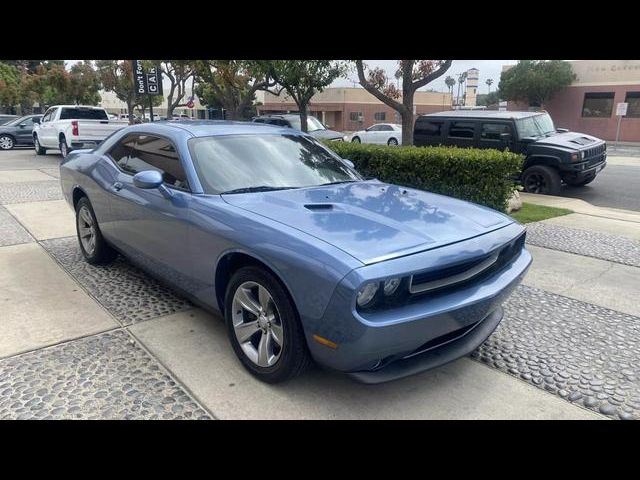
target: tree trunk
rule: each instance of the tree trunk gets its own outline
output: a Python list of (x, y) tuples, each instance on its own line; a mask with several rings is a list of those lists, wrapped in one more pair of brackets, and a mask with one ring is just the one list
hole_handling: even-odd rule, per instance
[(131, 125), (135, 124), (134, 123), (134, 111), (133, 113), (134, 108), (134, 104), (132, 100), (128, 100), (130, 101), (127, 101), (127, 106), (129, 123)]
[(403, 82), (403, 96), (402, 100), (403, 104), (403, 108), (401, 112), (402, 122), (402, 146), (408, 146), (413, 145), (413, 135), (414, 115), (413, 111), (415, 90), (411, 82)]
[(308, 132), (307, 117), (306, 105), (302, 106), (304, 107), (299, 107), (300, 112), (301, 130), (304, 132)]

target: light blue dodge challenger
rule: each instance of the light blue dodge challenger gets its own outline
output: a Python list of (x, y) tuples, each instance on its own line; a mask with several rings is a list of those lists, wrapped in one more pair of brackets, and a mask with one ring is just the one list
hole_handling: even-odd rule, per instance
[(391, 380), (436, 367), (470, 353), (490, 335), (503, 317), (502, 304), (525, 274), (531, 262), (523, 226), (497, 211), (448, 197), (362, 178), (349, 163), (303, 132), (253, 123), (211, 122), (160, 122), (129, 127), (118, 131), (93, 150), (78, 150), (69, 155), (60, 168), (64, 197), (76, 213), (79, 246), (87, 262), (94, 264), (110, 262), (118, 252), (203, 307), (224, 315), (232, 347), (245, 368), (260, 380), (273, 383), (287, 380), (303, 372), (313, 362), (347, 374), (363, 382), (374, 383)]

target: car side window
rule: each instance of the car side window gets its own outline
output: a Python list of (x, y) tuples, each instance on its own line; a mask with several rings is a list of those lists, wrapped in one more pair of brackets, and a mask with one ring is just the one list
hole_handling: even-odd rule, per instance
[(421, 121), (416, 123), (416, 133), (427, 136), (441, 136), (442, 132), (443, 121)]
[(47, 110), (42, 119), (41, 122), (46, 122), (50, 120), (51, 116), (51, 114), (52, 110), (50, 109), (48, 110)]
[(393, 131), (393, 128), (389, 125), (380, 125), (380, 131)]
[(371, 127), (366, 131), (371, 132), (375, 132), (380, 131), (380, 126), (376, 125), (375, 125)]
[(133, 174), (147, 170), (154, 170), (160, 172), (166, 185), (172, 187), (184, 190), (189, 190), (186, 174), (182, 166), (178, 153), (173, 145), (169, 140), (151, 135), (141, 134), (137, 138), (134, 148), (126, 164), (126, 170)]
[(472, 139), (474, 137), (475, 125), (473, 122), (456, 121), (452, 121), (449, 128), (449, 137), (464, 138), (468, 138)]
[(137, 135), (127, 135), (112, 147), (107, 154), (118, 167), (127, 173), (131, 173), (127, 167), (127, 161), (132, 154), (136, 144)]
[(34, 125), (33, 124), (33, 117), (30, 117), (28, 118), (22, 122), (21, 121), (21, 125), (30, 126)]
[(500, 135), (503, 133), (511, 133), (510, 126), (504, 123), (483, 123), (481, 126), (480, 138), (484, 140), (489, 140), (500, 141), (501, 139)]

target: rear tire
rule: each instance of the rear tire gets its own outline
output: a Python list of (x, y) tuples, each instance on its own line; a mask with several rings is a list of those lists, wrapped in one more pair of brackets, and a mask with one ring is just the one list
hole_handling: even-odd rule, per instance
[(559, 195), (561, 188), (561, 178), (558, 172), (554, 169), (550, 167), (542, 165), (535, 165), (528, 168), (522, 173), (522, 183), (526, 192), (533, 193), (551, 195)]
[(91, 264), (108, 264), (116, 258), (117, 254), (106, 242), (102, 235), (90, 201), (87, 197), (82, 197), (78, 202), (76, 206), (76, 228), (79, 245), (82, 253), (86, 261)]
[(392, 138), (388, 140), (387, 145), (390, 146), (398, 146), (398, 140), (394, 138)]
[(40, 144), (39, 140), (37, 136), (34, 136), (34, 146), (36, 154), (37, 155), (45, 155), (46, 153), (46, 148), (43, 148)]
[(69, 154), (72, 150), (72, 149), (68, 147), (66, 141), (65, 137), (61, 137), (60, 139), (59, 148), (63, 159), (66, 159)]
[[(228, 285), (225, 297), (225, 319), (229, 339), (236, 355), (246, 370), (258, 379), (267, 383), (279, 383), (292, 379), (306, 370), (312, 363), (301, 324), (294, 304), (283, 285), (266, 269), (256, 266), (247, 266), (241, 268), (234, 273)], [(252, 314), (252, 310), (260, 314)]]
[(5, 134), (0, 136), (0, 149), (3, 150), (11, 150), (13, 149), (15, 145), (15, 141), (13, 137)]
[(354, 143), (361, 143), (361, 141), (359, 137), (353, 137), (351, 142)]

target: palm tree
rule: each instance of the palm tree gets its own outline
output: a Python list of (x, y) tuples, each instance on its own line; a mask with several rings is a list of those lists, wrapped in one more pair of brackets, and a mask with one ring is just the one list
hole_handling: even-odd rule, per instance
[(488, 93), (491, 93), (491, 86), (493, 82), (493, 80), (489, 78), (490, 79), (487, 79), (485, 83), (487, 84), (489, 89)]
[(447, 76), (445, 80), (445, 83), (450, 91), (451, 97), (452, 103), (453, 101), (453, 88), (456, 83), (456, 81), (453, 77), (449, 76)]
[(466, 81), (467, 77), (467, 72), (462, 72), (464, 73), (459, 74), (458, 81), (458, 89), (457, 102), (459, 105), (460, 91), (460, 90), (462, 86)]

